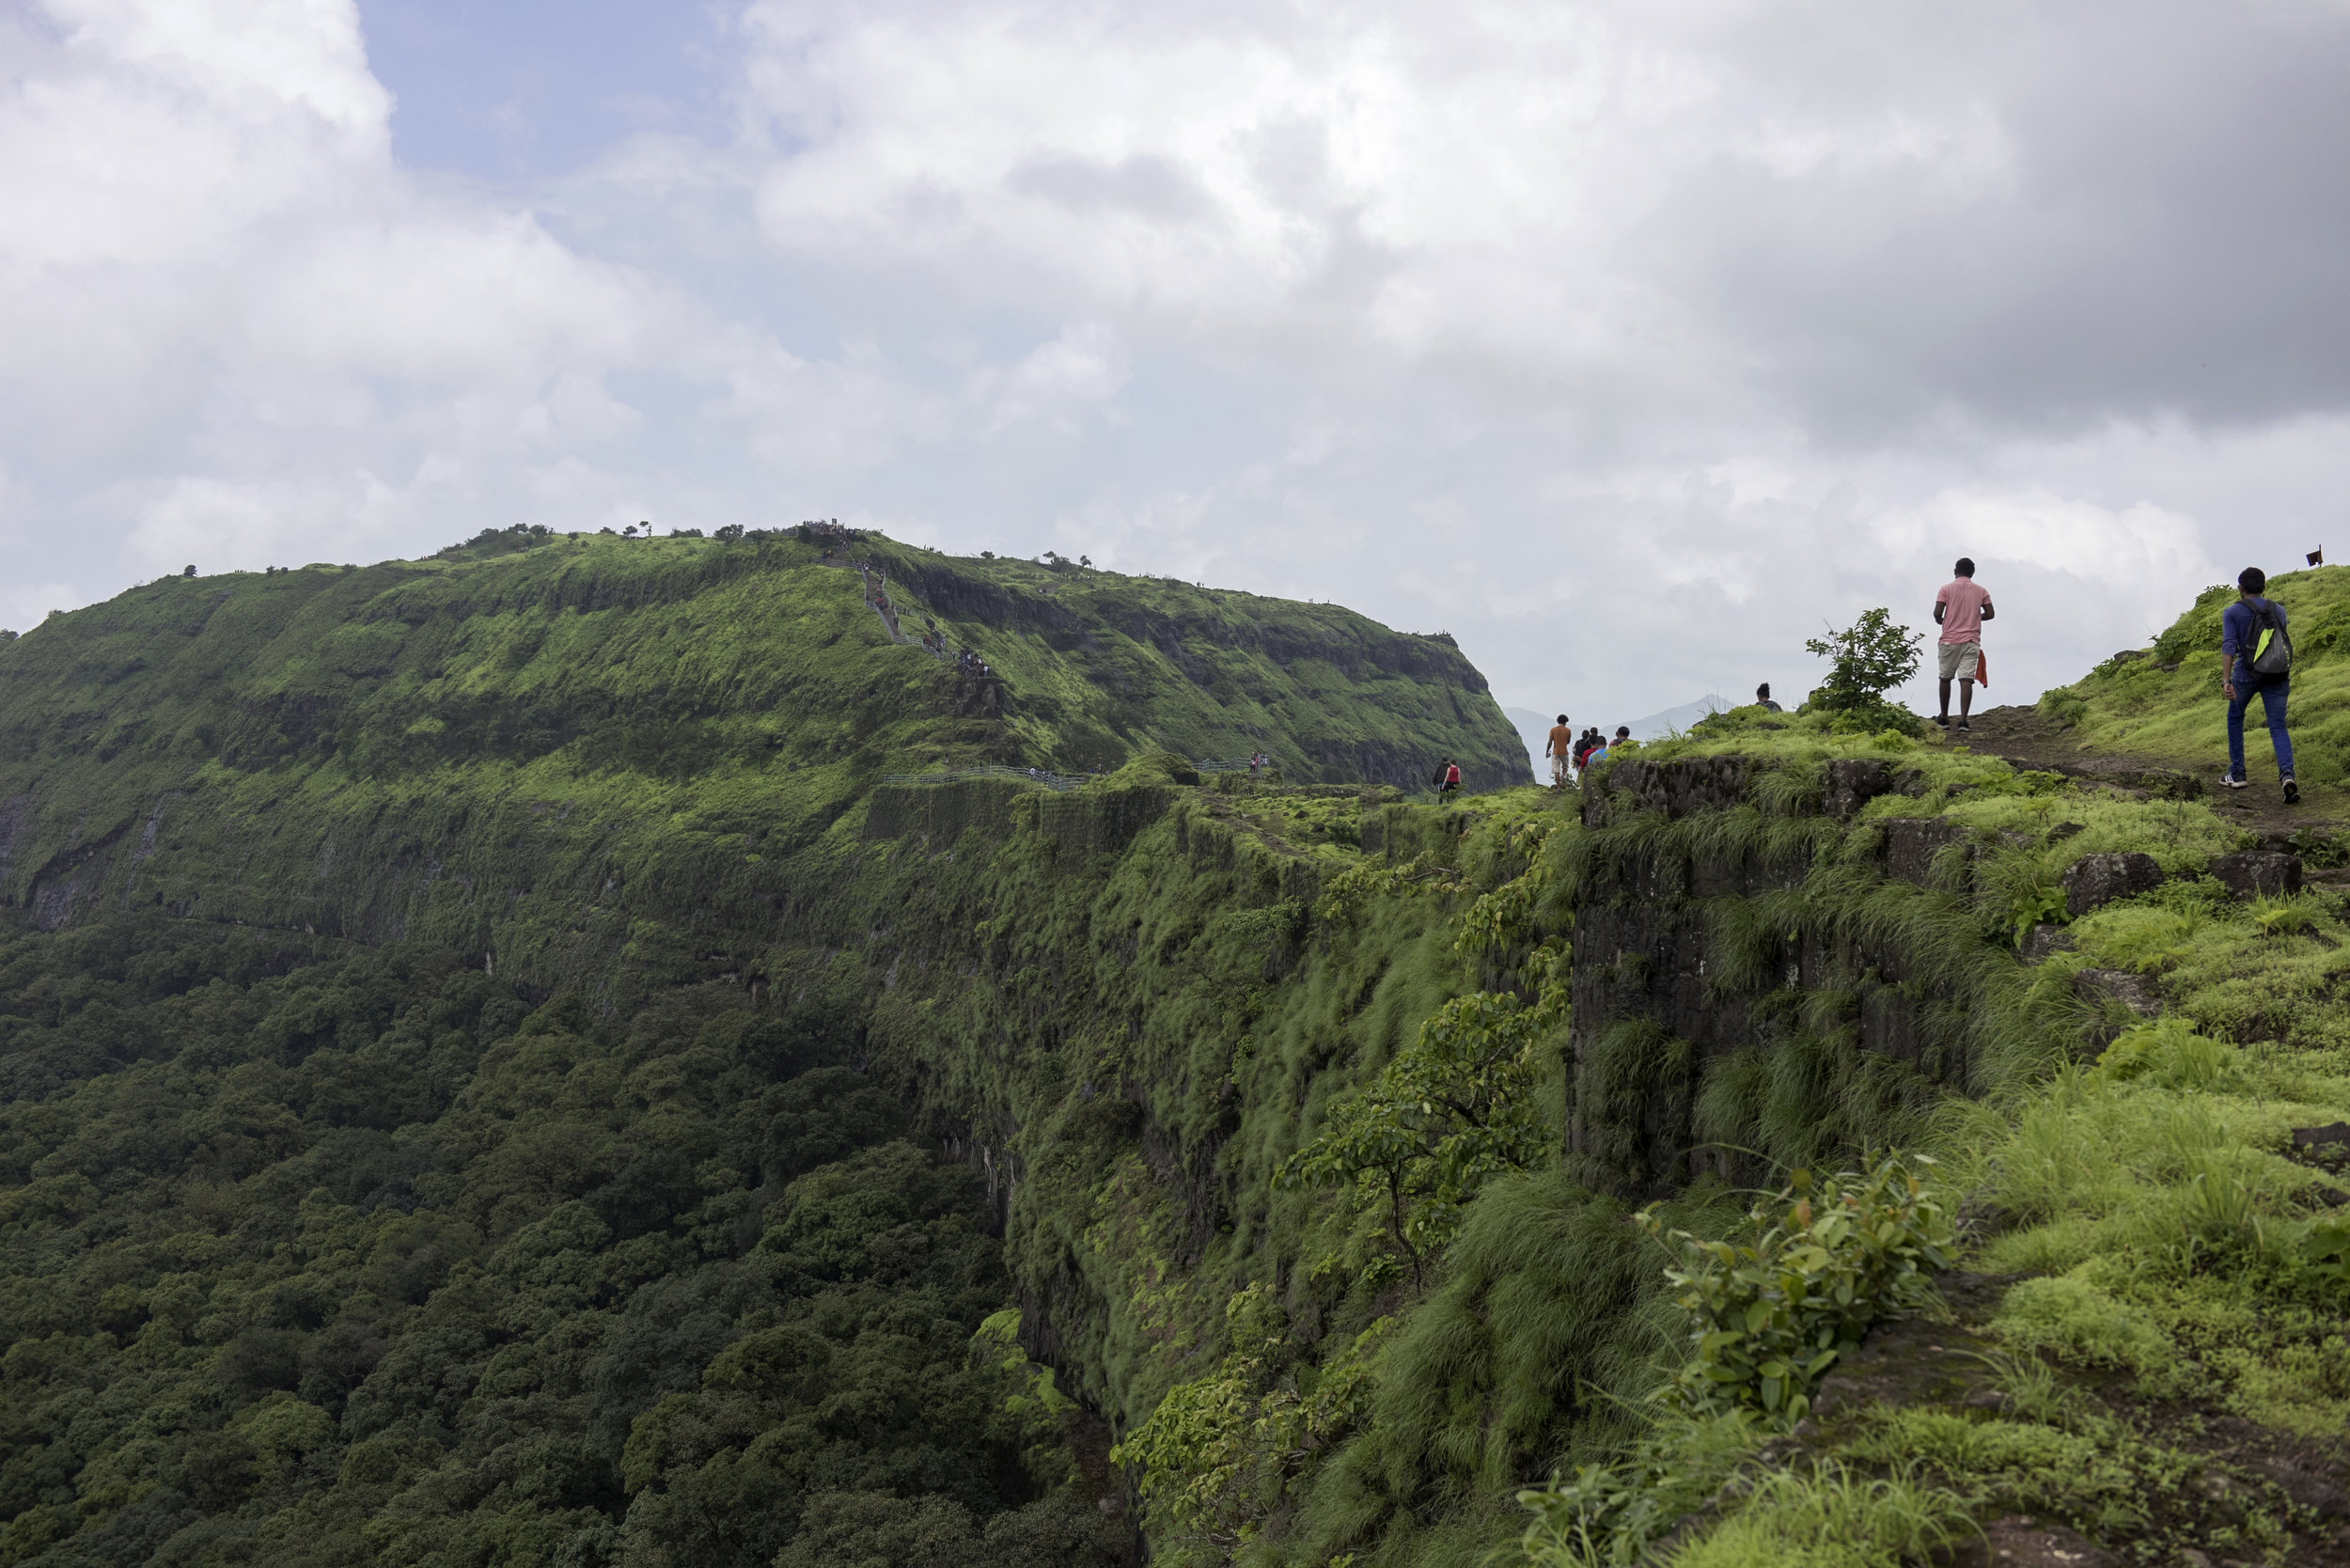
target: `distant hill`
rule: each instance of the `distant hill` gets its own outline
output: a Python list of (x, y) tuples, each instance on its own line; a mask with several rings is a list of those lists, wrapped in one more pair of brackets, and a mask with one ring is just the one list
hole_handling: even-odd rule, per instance
[[(1034, 561), (956, 558), (869, 535), (845, 545), (792, 530), (727, 539), (562, 536), (513, 528), (424, 559), (160, 580), (0, 641), (0, 905), (28, 906), (46, 928), (129, 906), (377, 941), (421, 933), (478, 953), (494, 946), (542, 980), (601, 967), (622, 948), (666, 972), (699, 964), (715, 931), (807, 894), (782, 864), (854, 813), (883, 776), (982, 763), (1084, 774), (1164, 750), (1198, 760), (1268, 752), (1292, 783), (1423, 783), (1437, 756), (1459, 757), (1473, 790), (1527, 782), (1525, 755), (1480, 674), (1449, 637), (1398, 633), (1345, 609)], [(602, 923), (580, 911), (632, 886), (634, 922)], [(874, 609), (856, 564), (885, 580), (897, 628)]]

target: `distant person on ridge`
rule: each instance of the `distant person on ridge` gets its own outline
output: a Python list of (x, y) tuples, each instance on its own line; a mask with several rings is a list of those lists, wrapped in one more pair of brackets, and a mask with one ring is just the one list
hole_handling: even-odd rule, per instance
[(1448, 799), (1459, 792), (1462, 784), (1462, 774), (1456, 760), (1448, 757), (1436, 776), (1438, 796), (1440, 800)]
[(2220, 781), (2225, 788), (2239, 789), (2248, 787), (2244, 746), (2244, 714), (2254, 693), (2260, 696), (2280, 776), (2284, 800), (2291, 805), (2300, 799), (2286, 720), (2292, 657), (2285, 606), (2264, 597), (2265, 576), (2260, 568), (2246, 568), (2239, 575), (2239, 600), (2223, 612), (2221, 642), (2223, 694), (2228, 702), (2229, 769)]
[(1940, 713), (1934, 722), (1947, 729), (1950, 727), (1950, 707), (1952, 680), (1956, 679), (1960, 687), (1960, 710), (1956, 729), (1967, 730), (1973, 690), (1981, 666), (1981, 624), (1996, 617), (1989, 593), (1974, 582), (1975, 562), (1963, 557), (1954, 564), (1955, 578), (1938, 592), (1933, 618), (1943, 628), (1938, 647)]
[(1544, 755), (1550, 760), (1553, 787), (1564, 789), (1571, 781), (1574, 738), (1567, 714), (1559, 713), (1554, 728), (1549, 732)]
[(1766, 682), (1758, 685), (1755, 694), (1755, 704), (1771, 713), (1783, 713), (1783, 708), (1772, 699), (1770, 684)]

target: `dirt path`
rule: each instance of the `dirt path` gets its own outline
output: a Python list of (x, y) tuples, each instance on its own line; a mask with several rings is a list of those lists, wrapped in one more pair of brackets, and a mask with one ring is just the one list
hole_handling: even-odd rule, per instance
[(2083, 749), (2072, 731), (2050, 725), (2033, 706), (2006, 706), (1977, 712), (1967, 733), (1930, 729), (1929, 744), (1961, 745), (2033, 769), (2058, 772), (2087, 781), (2205, 801), (2221, 816), (2261, 835), (2288, 834), (2302, 828), (2337, 829), (2350, 813), (2350, 792), (2308, 784), (2298, 806), (2286, 806), (2265, 760), (2265, 734), (2247, 749), (2264, 754), (2251, 769), (2255, 786), (2240, 792), (2222, 791), (2217, 784), (2225, 758), (2161, 757)]

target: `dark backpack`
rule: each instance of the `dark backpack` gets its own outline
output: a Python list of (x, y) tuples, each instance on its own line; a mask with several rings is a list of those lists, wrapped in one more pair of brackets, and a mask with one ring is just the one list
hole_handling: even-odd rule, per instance
[(2253, 648), (2248, 661), (2251, 671), (2264, 678), (2289, 676), (2292, 661), (2292, 649), (2288, 633), (2276, 606), (2264, 597), (2251, 602)]

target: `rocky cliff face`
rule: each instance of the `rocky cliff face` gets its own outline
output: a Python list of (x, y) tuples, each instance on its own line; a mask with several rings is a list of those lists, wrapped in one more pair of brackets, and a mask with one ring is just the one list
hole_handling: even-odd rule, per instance
[[(1917, 787), (1883, 762), (1831, 762), (1816, 788), (1780, 794), (1768, 813), (1755, 806), (1751, 764), (1732, 755), (1658, 762), (1631, 760), (1584, 791), (1581, 817), (1591, 845), (1575, 898), (1572, 1108), (1566, 1139), (1592, 1184), (1631, 1196), (1662, 1197), (1708, 1173), (1751, 1180), (1754, 1161), (1721, 1135), (1751, 1109), (1731, 1081), (1769, 1074), (1776, 1058), (1824, 1056), (1815, 1090), (1829, 1096), (1839, 1076), (1872, 1080), (1892, 1093), (1923, 1095), (1968, 1081), (1970, 1042), (1952, 1017), (1958, 983), (1902, 920), (1902, 893), (1935, 886), (1947, 868), (1935, 855), (1966, 834), (1941, 819), (1898, 819), (1849, 837), (1841, 824), (1872, 799)], [(1806, 887), (1823, 858), (1849, 856), (1862, 880), (1885, 873), (1902, 886), (1842, 905)], [(1700, 1104), (1710, 1082), (1716, 1104)]]

